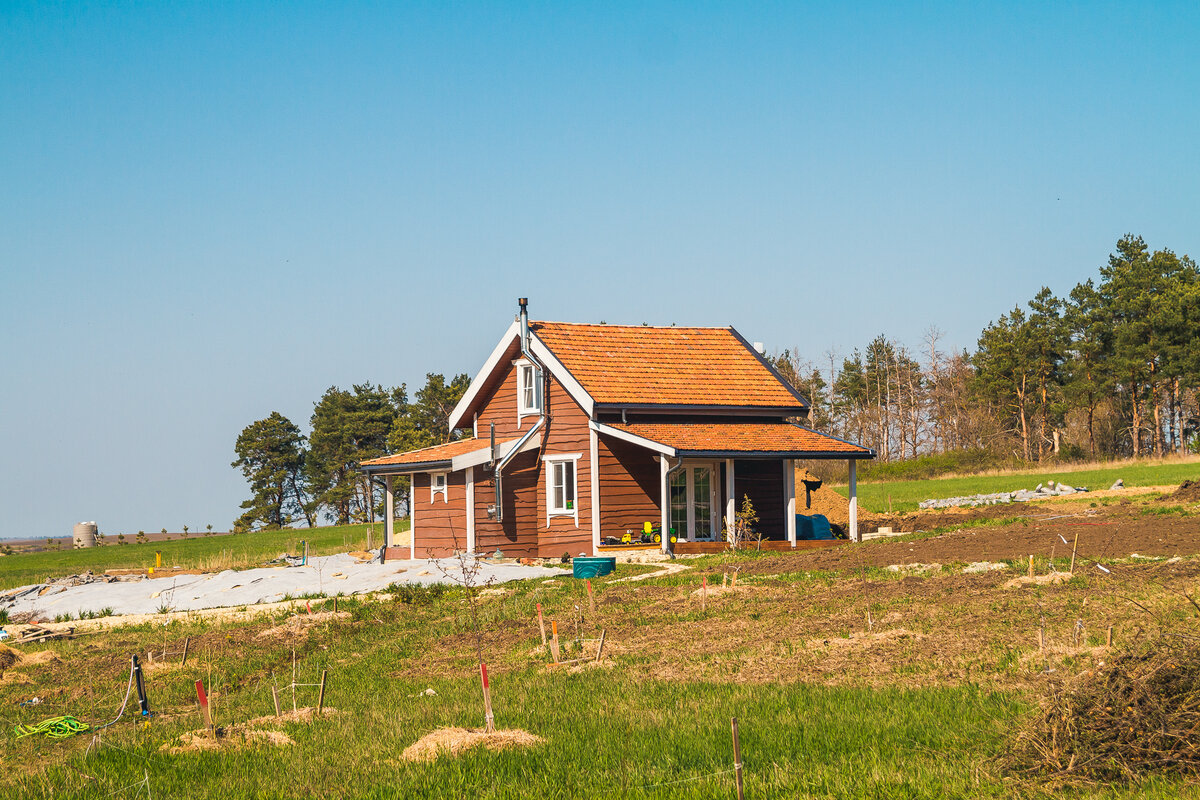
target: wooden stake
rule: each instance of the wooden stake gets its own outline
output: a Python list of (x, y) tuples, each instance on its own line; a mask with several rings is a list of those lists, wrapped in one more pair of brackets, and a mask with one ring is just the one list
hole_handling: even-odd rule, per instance
[(736, 588), (736, 584), (738, 575), (738, 572), (735, 568), (731, 581), (731, 585), (730, 583), (731, 588)]
[(190, 646), (190, 636), (185, 638), (185, 642), (181, 661), (181, 665), (186, 665), (188, 655)]
[(722, 588), (725, 588), (728, 584), (728, 572), (724, 572), (722, 578)]
[(1028, 575), (1029, 579), (1034, 577), (1034, 557), (1031, 553), (1029, 557)]
[(738, 800), (744, 800), (742, 762), (741, 758), (738, 721), (734, 716), (731, 720), (732, 736), (734, 752), (734, 766), (736, 785), (736, 791)]
[(202, 681), (196, 679), (195, 686), (198, 700), (202, 713), (205, 725), (208, 730), (211, 737), (216, 739), (215, 729), (212, 719), (209, 700)]
[(367, 532), (367, 543), (366, 550), (371, 552), (372, 548), (372, 539), (373, 527), (369, 525)]
[(537, 603), (537, 608), (538, 622), (540, 630), (543, 647), (547, 646), (547, 639), (541, 603)]
[(272, 692), (276, 716), (278, 718), (282, 716), (280, 703), (277, 686), (273, 684), (272, 687)]
[(494, 718), (491, 700), (490, 689), (486, 665), (482, 660), (480, 666), (481, 681), (484, 695), (485, 711), (486, 732), (491, 733), (495, 731), (494, 722)]
[(602, 630), (595, 659), (597, 662), (601, 660), (604, 647), (606, 632), (603, 628)]
[(553, 658), (556, 663), (560, 660), (560, 652), (557, 625), (557, 620), (552, 621), (552, 628), (551, 651)]
[(1072, 548), (1072, 552), (1070, 568), (1069, 572), (1073, 575), (1076, 557), (1077, 546), (1078, 542), (1079, 533), (1080, 532), (1076, 531), (1074, 539), (1074, 543)]
[(317, 717), (321, 715), (323, 708), (325, 694), (327, 670), (323, 668), (320, 679), (317, 709)]
[(1107, 629), (1106, 638), (1106, 646), (1111, 647), (1112, 644), (1113, 626), (1109, 625)]

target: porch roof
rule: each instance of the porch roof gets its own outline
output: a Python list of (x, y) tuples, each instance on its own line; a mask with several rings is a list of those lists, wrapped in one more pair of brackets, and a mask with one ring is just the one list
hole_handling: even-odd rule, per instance
[(755, 457), (811, 458), (816, 459), (861, 459), (874, 457), (874, 452), (868, 448), (794, 424), (785, 422), (768, 423), (660, 423), (594, 424), (595, 429), (672, 456)]
[[(473, 437), (425, 448), (363, 461), (359, 468), (367, 472), (409, 472), (442, 469), (457, 469), (491, 460), (490, 441)], [(518, 437), (497, 440), (497, 455), (503, 456)]]

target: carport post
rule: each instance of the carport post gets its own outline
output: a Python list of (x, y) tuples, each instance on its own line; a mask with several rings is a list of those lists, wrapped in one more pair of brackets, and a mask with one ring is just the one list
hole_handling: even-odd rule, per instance
[(393, 485), (393, 477), (390, 475), (385, 475), (385, 547), (389, 547), (393, 546), (394, 527), (395, 507)]
[(856, 542), (862, 541), (858, 526), (857, 487), (857, 460), (853, 459), (848, 459), (849, 473), (849, 478), (848, 482), (849, 494), (849, 539)]
[(670, 496), (668, 475), (669, 471), (668, 456), (659, 454), (660, 466), (660, 501), (661, 523), (660, 533), (661, 539), (661, 549), (664, 554), (670, 552)]
[(787, 539), (791, 547), (795, 549), (797, 540), (796, 517), (796, 498), (794, 461), (790, 459), (783, 459), (785, 503), (785, 520)]
[(725, 521), (727, 534), (727, 538), (732, 539), (736, 521), (735, 477), (734, 466), (734, 459), (730, 458), (726, 460), (726, 502)]

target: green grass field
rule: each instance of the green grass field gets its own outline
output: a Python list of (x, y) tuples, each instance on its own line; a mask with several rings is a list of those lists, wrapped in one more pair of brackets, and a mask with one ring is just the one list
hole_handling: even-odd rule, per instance
[[(1093, 490), (1109, 488), (1119, 477), (1129, 487), (1177, 484), (1186, 479), (1200, 479), (1200, 461), (1143, 464), (1127, 463), (1113, 467), (1092, 467), (1071, 471), (1028, 471), (894, 482), (860, 482), (858, 487), (860, 507), (882, 513), (890, 510), (897, 513), (917, 510), (920, 500), (1028, 489), (1052, 480), (1075, 486), (1085, 486)], [(848, 496), (848, 489), (845, 485), (832, 487), (844, 496)]]
[[(366, 548), (367, 528), (373, 528), (372, 542), (377, 548), (382, 542), (382, 523), (366, 524), (271, 531), (209, 537), (194, 533), (187, 538), (158, 542), (117, 544), (110, 538), (104, 546), (82, 550), (67, 549), (17, 554), (0, 558), (0, 590), (40, 582), (51, 576), (67, 575), (89, 570), (97, 573), (107, 569), (122, 569), (154, 567), (156, 551), (161, 552), (163, 568), (179, 566), (185, 569), (223, 570), (257, 566), (284, 553), (300, 553), (303, 541), (308, 540), (310, 555), (322, 555)], [(407, 531), (408, 522), (397, 522), (397, 532)]]

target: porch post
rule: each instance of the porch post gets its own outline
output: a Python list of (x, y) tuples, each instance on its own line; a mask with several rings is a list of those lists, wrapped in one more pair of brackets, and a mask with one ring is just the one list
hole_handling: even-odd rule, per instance
[(410, 490), (409, 505), (410, 527), (410, 559), (416, 560), (416, 515), (415, 492), (415, 472), (410, 475)]
[(670, 499), (668, 475), (669, 469), (668, 458), (664, 455), (659, 455), (660, 467), (660, 490), (661, 536), (661, 549), (664, 554), (668, 553), (670, 545), (669, 539), (670, 535)]
[(796, 521), (796, 501), (794, 461), (786, 458), (783, 462), (785, 499), (786, 503), (785, 512), (785, 518), (787, 538), (792, 548), (796, 547), (797, 538)]
[(468, 553), (474, 553), (476, 549), (474, 467), (468, 466), (465, 471), (466, 536), (466, 549)]
[(393, 475), (385, 475), (385, 547), (393, 547), (394, 537), (395, 501), (393, 487)]
[(848, 460), (849, 470), (849, 536), (850, 540), (857, 542), (862, 541), (858, 526), (857, 489), (857, 461), (853, 459)]
[(727, 536), (727, 540), (731, 540), (733, 535), (736, 519), (735, 483), (734, 480), (734, 458), (726, 459), (726, 505), (725, 516)]

